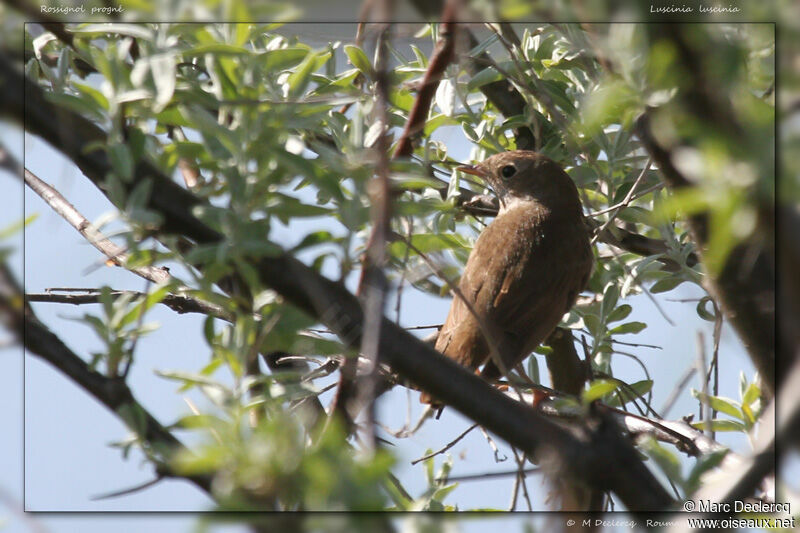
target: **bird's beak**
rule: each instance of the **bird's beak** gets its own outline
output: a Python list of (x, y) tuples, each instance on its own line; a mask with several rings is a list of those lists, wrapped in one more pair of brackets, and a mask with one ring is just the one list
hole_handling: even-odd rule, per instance
[(477, 165), (462, 165), (456, 168), (456, 169), (462, 172), (480, 177), (486, 180), (487, 176), (486, 170)]

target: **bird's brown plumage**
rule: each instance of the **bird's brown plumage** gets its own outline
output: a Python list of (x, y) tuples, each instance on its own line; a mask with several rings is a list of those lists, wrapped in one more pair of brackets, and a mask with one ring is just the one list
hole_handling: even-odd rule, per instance
[[(459, 289), (467, 303), (456, 294), (436, 343), (436, 349), (462, 365), (474, 370), (486, 363), (480, 375), (493, 381), (511, 369), (538, 346), (557, 325), (564, 314), (572, 307), (578, 294), (585, 286), (592, 268), (593, 256), (577, 190), (573, 182), (558, 164), (543, 155), (529, 151), (511, 151), (494, 155), (479, 165), (461, 168), (466, 172), (483, 177), (497, 194), (500, 204), (499, 214), (477, 239), (459, 283)], [(501, 365), (493, 360), (486, 332), (497, 350)], [(421, 397), (422, 403), (436, 403), (426, 392)]]

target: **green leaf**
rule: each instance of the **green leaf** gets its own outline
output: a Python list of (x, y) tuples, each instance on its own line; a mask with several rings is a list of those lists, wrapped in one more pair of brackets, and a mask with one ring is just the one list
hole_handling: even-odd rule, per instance
[(134, 163), (132, 155), (128, 147), (125, 143), (113, 143), (108, 148), (109, 161), (113, 170), (122, 181), (127, 182), (131, 182), (133, 175)]
[(436, 502), (440, 504), (454, 489), (458, 487), (458, 483), (454, 483), (438, 489), (434, 492), (431, 498), (432, 502)]
[[(411, 244), (415, 247), (422, 253), (426, 254), (432, 252), (458, 248), (464, 248), (466, 245), (460, 238), (453, 234), (426, 233), (428, 234), (419, 233), (421, 234), (414, 234), (411, 239)], [(397, 256), (403, 257), (406, 246), (404, 242), (396, 242), (391, 244), (392, 253)], [(412, 250), (412, 254), (417, 253)]]
[(138, 320), (149, 310), (155, 305), (161, 302), (169, 293), (172, 288), (172, 283), (166, 283), (150, 292), (146, 296), (142, 301), (125, 314), (120, 323), (120, 327), (124, 327), (133, 323)]
[(305, 90), (311, 80), (311, 76), (331, 54), (327, 51), (322, 53), (311, 53), (299, 64), (287, 80), (289, 98), (295, 98), (301, 95)]
[(435, 130), (442, 126), (450, 126), (459, 125), (460, 123), (451, 117), (444, 114), (436, 114), (426, 121), (423, 134), (427, 136), (431, 135)]
[(534, 383), (539, 384), (541, 383), (541, 381), (538, 358), (534, 354), (528, 358), (528, 363), (527, 367), (528, 375)]
[(41, 61), (42, 57), (42, 51), (47, 44), (52, 41), (56, 41), (57, 37), (53, 33), (49, 32), (44, 32), (32, 40), (32, 47), (36, 58)]
[[(395, 506), (395, 510), (405, 511), (408, 510), (413, 502), (405, 496), (401, 490), (391, 481), (387, 481), (384, 485), (384, 488)], [(399, 483), (398, 479), (397, 483)]]
[[(192, 47), (182, 52), (182, 55), (187, 58), (198, 56), (203, 56), (207, 54), (236, 56), (249, 55), (251, 52), (247, 49), (240, 46), (237, 46), (224, 43), (208, 43)], [(264, 52), (264, 56), (268, 55), (271, 52)]]
[(416, 46), (412, 44), (410, 46), (417, 60), (418, 66), (421, 68), (427, 68), (428, 60), (424, 53)]
[(442, 182), (436, 180), (420, 174), (392, 174), (392, 184), (398, 188), (404, 190), (414, 190), (428, 188), (432, 188), (437, 189), (443, 186)]
[(371, 79), (375, 79), (375, 71), (371, 63), (361, 48), (353, 45), (345, 45), (344, 50), (351, 64), (358, 69), (358, 70)]
[(170, 427), (174, 428), (191, 430), (189, 429), (223, 428), (227, 425), (226, 421), (216, 416), (208, 414), (193, 414), (183, 416), (173, 423)]
[(746, 432), (747, 428), (745, 425), (739, 422), (727, 419), (713, 419), (708, 425), (704, 421), (700, 421), (691, 423), (691, 426), (699, 430), (707, 430), (717, 432)]
[(706, 308), (711, 304), (711, 308), (713, 311), (713, 303), (712, 299), (708, 296), (704, 296), (697, 304), (696, 311), (699, 316), (705, 320), (713, 322), (716, 320), (715, 314)]
[(675, 288), (686, 280), (676, 276), (672, 276), (667, 278), (662, 279), (656, 282), (651, 286), (650, 291), (652, 293), (660, 293), (669, 291)]
[(692, 494), (699, 488), (701, 478), (704, 474), (720, 465), (725, 457), (729, 452), (728, 448), (720, 450), (716, 450), (707, 454), (703, 455), (699, 458), (687, 477), (686, 484), (686, 490), (687, 494)]
[(456, 93), (455, 83), (450, 79), (444, 79), (440, 81), (435, 94), (435, 103), (445, 116), (452, 117), (455, 109)]
[(619, 296), (619, 286), (615, 283), (612, 282), (607, 284), (606, 288), (605, 288), (601, 304), (602, 315), (607, 316), (616, 306)]
[(47, 100), (59, 106), (76, 112), (98, 122), (107, 119), (106, 114), (95, 106), (93, 102), (87, 101), (87, 99), (66, 93), (46, 93)]
[(176, 69), (175, 56), (172, 54), (159, 54), (150, 58), (150, 67), (156, 89), (156, 95), (154, 109), (155, 113), (161, 111), (171, 100), (175, 90), (176, 84)]
[(306, 235), (298, 244), (291, 248), (292, 253), (314, 246), (334, 242), (340, 242), (341, 239), (334, 237), (328, 230), (320, 230)]
[(750, 406), (746, 404), (742, 404), (742, 408), (743, 418), (745, 423), (748, 427), (752, 427), (752, 426), (756, 421), (756, 416)]
[(13, 223), (1, 229), (0, 230), (0, 240), (4, 240), (9, 238), (26, 227), (38, 218), (39, 214), (32, 214), (22, 220)]
[(278, 71), (294, 67), (300, 63), (305, 58), (311, 54), (309, 49), (303, 48), (285, 48), (281, 49), (269, 51), (262, 54), (263, 66), (264, 71), (269, 72), (274, 71)]
[(609, 323), (621, 320), (625, 318), (630, 314), (632, 310), (631, 306), (627, 304), (624, 304), (619, 306), (610, 313), (606, 319), (607, 323)]
[(692, 395), (704, 404), (709, 406), (716, 411), (727, 414), (737, 419), (744, 420), (739, 403), (734, 400), (725, 397), (709, 395), (697, 390), (692, 389)]
[(282, 222), (286, 223), (293, 218), (315, 217), (329, 215), (333, 210), (329, 208), (314, 205), (304, 204), (300, 200), (284, 194), (274, 193), (267, 201), (264, 206), (266, 211), (270, 214), (278, 217)]
[(684, 487), (684, 481), (681, 474), (681, 467), (680, 462), (676, 454), (660, 444), (652, 437), (649, 437), (642, 442), (641, 446), (647, 454), (659, 467), (670, 480)]
[(590, 383), (588, 388), (582, 392), (582, 401), (585, 405), (595, 400), (602, 398), (617, 389), (618, 385), (617, 382), (611, 380), (599, 379), (600, 380), (595, 380)]
[[(653, 380), (644, 379), (636, 382), (625, 387), (618, 387), (620, 394), (614, 395), (606, 402), (609, 406), (618, 407), (622, 405), (624, 398), (624, 403), (626, 403), (645, 396), (652, 390), (653, 384)], [(632, 398), (632, 394), (635, 396)]]
[(750, 382), (745, 391), (742, 395), (742, 404), (747, 405), (752, 405), (756, 401), (760, 399), (761, 395), (761, 388), (754, 382)]
[(241, 145), (238, 140), (236, 134), (229, 129), (220, 125), (214, 117), (205, 109), (198, 105), (192, 105), (186, 106), (180, 105), (179, 110), (184, 119), (201, 132), (207, 148), (215, 159), (227, 160), (234, 154), (238, 153), (241, 149)]
[(647, 324), (642, 322), (633, 321), (621, 325), (609, 330), (609, 335), (626, 334), (634, 334), (640, 332), (647, 327)]
[(181, 371), (155, 370), (156, 375), (171, 380), (182, 382), (179, 392), (185, 391), (195, 386), (209, 386), (230, 392), (226, 387), (217, 381), (203, 375), (189, 372)]
[(203, 333), (206, 340), (209, 345), (213, 343), (215, 338), (214, 317), (209, 315), (204, 321)]

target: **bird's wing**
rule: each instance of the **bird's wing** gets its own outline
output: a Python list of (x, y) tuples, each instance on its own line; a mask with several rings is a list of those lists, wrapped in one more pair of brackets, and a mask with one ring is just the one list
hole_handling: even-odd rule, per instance
[(527, 225), (505, 225), (503, 218), (498, 218), (497, 231), (507, 232), (503, 246), (490, 250), (484, 250), (480, 257), (486, 257), (488, 264), (479, 266), (475, 272), (504, 272), (503, 276), (485, 280), (476, 295), (476, 306), (485, 312), (489, 322), (502, 325), (502, 330), (526, 337), (539, 327), (550, 329), (561, 317), (571, 303), (570, 299), (582, 289), (584, 271), (590, 268), (591, 255), (585, 256), (571, 248), (585, 246), (582, 236), (565, 233), (560, 221), (548, 216), (540, 216)]
[[(582, 241), (565, 236), (558, 226), (559, 222), (542, 213), (539, 217), (529, 217), (530, 224), (521, 224), (514, 217), (500, 216), (481, 233), (469, 258), (459, 284), (460, 291), (483, 323), (490, 331), (496, 343), (502, 343), (506, 335), (515, 336), (527, 346), (532, 343), (538, 344), (557, 323), (571, 302), (568, 295), (583, 289), (569, 286), (576, 285), (576, 272), (583, 268), (578, 259), (574, 264), (565, 262), (564, 258), (570, 256), (569, 247), (580, 246)], [(480, 365), (489, 353), (480, 325), (467, 304), (455, 294), (449, 313), (437, 340), (436, 349), (466, 366), (474, 368)]]

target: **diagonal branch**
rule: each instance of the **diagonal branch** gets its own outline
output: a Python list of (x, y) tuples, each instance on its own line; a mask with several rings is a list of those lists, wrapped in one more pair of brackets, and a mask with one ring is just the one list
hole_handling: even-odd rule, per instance
[[(134, 267), (130, 268), (126, 266), (128, 257), (124, 249), (111, 241), (89, 221), (57, 190), (25, 168), (24, 174), (25, 183), (35, 192), (57, 213), (74, 228), (93, 246), (106, 256), (112, 262), (151, 282), (159, 284), (166, 283), (172, 279), (167, 270), (163, 268), (148, 266)], [(228, 321), (232, 320), (231, 315), (220, 306), (191, 297), (180, 295), (170, 295), (162, 302), (179, 312), (198, 312), (224, 319)]]
[(457, 2), (452, 0), (447, 0), (442, 13), (442, 20), (439, 40), (433, 53), (419, 88), (419, 92), (414, 105), (410, 112), (403, 131), (395, 149), (393, 158), (408, 157), (413, 154), (413, 141), (415, 137), (424, 127), (435, 93), (447, 67), (452, 63), (454, 57), (456, 37), (456, 26), (455, 21)]
[[(552, 466), (598, 489), (614, 491), (628, 509), (635, 513), (664, 509), (673, 503), (671, 498), (638, 456), (636, 451), (619, 433), (616, 422), (596, 414), (573, 430), (567, 430), (530, 408), (504, 396), (479, 377), (439, 353), (386, 318), (382, 318), (378, 357), (399, 374), (519, 449), (541, 458), (553, 458)], [(254, 260), (253, 264), (262, 283), (274, 289), (289, 302), (329, 327), (348, 346), (356, 348), (361, 344), (365, 314), (358, 300), (340, 283), (329, 280), (286, 253)], [(97, 152), (87, 154), (82, 148), (90, 142), (104, 143), (106, 136), (98, 127), (74, 112), (55, 106), (47, 101), (42, 90), (22, 77), (4, 58), (0, 58), (0, 77), (8, 77), (10, 85), (25, 86), (26, 108), (13, 105), (21, 99), (4, 85), (0, 100), (0, 110), (27, 122), (28, 131), (40, 136), (70, 158), (100, 190), (112, 169), (105, 155)], [(223, 236), (197, 219), (191, 211), (201, 201), (161, 173), (151, 163), (138, 162), (129, 187), (136, 187), (146, 180), (152, 184), (152, 193), (146, 205), (163, 216), (160, 234), (186, 236), (200, 244), (216, 244), (223, 241)], [(60, 135), (68, 127), (71, 135)]]
[(211, 478), (207, 476), (177, 474), (170, 468), (170, 460), (178, 453), (184, 452), (186, 448), (138, 402), (123, 379), (107, 377), (91, 369), (87, 363), (73, 352), (51, 331), (42, 323), (23, 299), (22, 292), (5, 264), (0, 264), (0, 320), (6, 323), (19, 340), (24, 342), (27, 350), (51, 364), (106, 407), (142, 440), (143, 451), (154, 462), (158, 475), (184, 478), (206, 492), (211, 494)]

